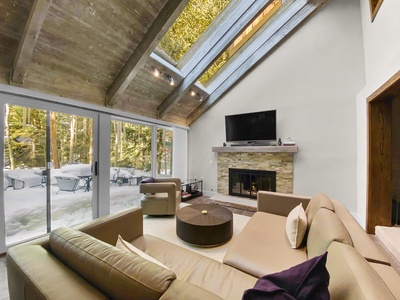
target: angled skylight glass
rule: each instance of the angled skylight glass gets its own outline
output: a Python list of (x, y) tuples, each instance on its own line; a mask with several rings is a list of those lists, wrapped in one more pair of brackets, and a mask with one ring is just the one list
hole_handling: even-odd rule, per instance
[(226, 51), (222, 53), (199, 79), (200, 83), (204, 85), (204, 86), (208, 86), (210, 81), (218, 72), (235, 54), (239, 54), (240, 50), (253, 36), (255, 36), (259, 29), (265, 30), (290, 4), (294, 2), (294, 0), (274, 0), (269, 4), (245, 30), (232, 42)]
[(158, 45), (154, 52), (175, 66), (209, 26), (227, 6), (231, 0), (191, 0), (181, 14), (170, 28)]

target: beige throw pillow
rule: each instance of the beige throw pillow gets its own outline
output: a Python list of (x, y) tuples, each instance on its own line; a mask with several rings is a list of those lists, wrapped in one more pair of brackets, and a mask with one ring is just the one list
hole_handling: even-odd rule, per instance
[(300, 247), (306, 231), (307, 227), (307, 220), (305, 212), (301, 203), (293, 209), (289, 214), (286, 221), (286, 232), (287, 236), (292, 248), (296, 248)]
[(144, 252), (134, 246), (128, 242), (122, 239), (122, 238), (119, 234), (117, 241), (116, 246), (118, 249), (133, 253), (138, 255), (145, 259), (146, 259), (166, 269), (170, 270), (169, 268), (154, 258), (150, 256)]

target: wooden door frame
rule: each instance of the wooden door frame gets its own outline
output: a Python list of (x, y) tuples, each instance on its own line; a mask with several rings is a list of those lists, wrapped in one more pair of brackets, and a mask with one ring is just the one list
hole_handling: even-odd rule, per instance
[(392, 214), (392, 156), (391, 158), (392, 146), (391, 136), (392, 130), (392, 109), (391, 111), (392, 100), (399, 95), (400, 91), (400, 71), (399, 71), (367, 98), (368, 132), (368, 156), (367, 203), (366, 229), (368, 233), (375, 234), (375, 226), (379, 225), (386, 226), (392, 226), (391, 220)]

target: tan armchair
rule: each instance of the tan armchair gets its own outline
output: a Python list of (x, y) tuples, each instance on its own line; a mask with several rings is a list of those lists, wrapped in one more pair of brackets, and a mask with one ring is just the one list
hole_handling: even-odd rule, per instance
[(141, 199), (141, 205), (144, 215), (175, 215), (181, 201), (181, 180), (178, 178), (155, 178), (155, 183), (141, 183), (139, 187), (140, 193), (146, 193)]

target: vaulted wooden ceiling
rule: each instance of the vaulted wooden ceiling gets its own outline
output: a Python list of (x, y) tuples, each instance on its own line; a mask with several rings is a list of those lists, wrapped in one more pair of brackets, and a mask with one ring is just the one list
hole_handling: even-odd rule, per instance
[[(264, 58), (292, 32), (329, 0), (292, 0), (288, 9), (252, 41), (252, 45), (240, 51), (209, 86), (203, 87), (197, 81), (213, 62), (272, 0), (233, 0), (187, 54), (184, 66), (173, 66), (154, 52), (156, 46), (190, 0), (0, 0), (0, 82), (103, 106), (184, 125), (190, 125), (260, 61)], [(175, 85), (171, 86), (165, 76), (155, 77), (151, 74), (155, 68), (174, 77)], [(192, 90), (196, 93), (196, 98), (189, 95)]]

